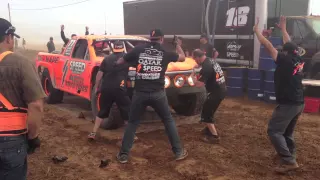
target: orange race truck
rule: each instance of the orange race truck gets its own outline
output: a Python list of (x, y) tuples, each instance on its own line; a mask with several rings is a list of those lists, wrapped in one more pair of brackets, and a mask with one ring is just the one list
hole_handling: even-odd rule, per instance
[[(37, 69), (41, 78), (43, 88), (48, 97), (47, 104), (55, 104), (63, 102), (64, 93), (67, 93), (84, 98), (91, 101), (91, 105), (94, 117), (99, 109), (99, 94), (96, 95), (92, 90), (95, 86), (95, 78), (101, 63), (104, 57), (112, 53), (113, 42), (120, 40), (124, 42), (126, 52), (130, 51), (134, 46), (148, 42), (148, 39), (136, 36), (131, 36), (127, 35), (121, 36), (111, 36), (103, 35), (101, 36), (90, 35), (86, 36), (81, 36), (76, 40), (70, 40), (64, 50), (58, 54), (45, 53), (39, 52), (36, 62)], [(169, 63), (165, 78), (165, 86), (170, 106), (175, 110), (177, 114), (187, 116), (194, 115), (199, 113), (206, 96), (206, 92), (204, 87), (195, 87), (191, 77), (189, 78), (196, 64), (194, 60), (187, 57), (185, 62)], [(109, 117), (103, 121), (101, 127), (105, 129), (113, 129), (121, 126), (123, 122), (117, 112), (116, 106), (114, 106)], [(130, 98), (133, 92), (136, 69), (131, 67), (128, 74), (128, 78), (127, 85)], [(195, 71), (198, 73), (199, 69)]]

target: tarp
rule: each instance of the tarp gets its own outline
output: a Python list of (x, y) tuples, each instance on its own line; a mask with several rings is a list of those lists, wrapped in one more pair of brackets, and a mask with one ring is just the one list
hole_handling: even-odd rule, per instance
[(174, 62), (169, 64), (167, 70), (167, 72), (178, 71), (192, 70), (197, 64), (194, 59), (190, 58), (187, 57), (184, 62)]

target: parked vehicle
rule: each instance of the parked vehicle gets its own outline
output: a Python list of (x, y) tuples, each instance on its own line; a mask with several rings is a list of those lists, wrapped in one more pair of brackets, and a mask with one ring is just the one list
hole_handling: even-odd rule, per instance
[[(148, 39), (136, 36), (109, 36), (105, 35), (99, 36), (90, 35), (80, 37), (76, 40), (70, 40), (66, 47), (61, 54), (39, 53), (36, 63), (41, 79), (42, 85), (47, 96), (47, 103), (51, 104), (62, 103), (64, 92), (90, 100), (94, 116), (95, 116), (98, 110), (99, 94), (97, 96), (92, 90), (95, 86), (95, 78), (101, 63), (104, 57), (112, 53), (113, 42), (120, 40), (123, 41), (127, 52), (131, 50), (135, 46), (139, 44), (148, 42)], [(191, 59), (187, 59), (187, 62), (180, 62), (169, 64), (165, 79), (165, 86), (169, 102), (172, 107), (178, 114), (188, 116), (199, 113), (206, 96), (206, 92), (204, 87), (199, 88), (195, 87), (191, 78), (189, 78), (193, 68), (192, 63), (196, 63)], [(107, 129), (111, 129), (116, 128), (122, 125), (121, 119), (115, 105), (108, 119), (105, 119), (102, 124), (102, 128)], [(130, 97), (131, 96), (134, 85), (136, 71), (134, 67), (129, 69), (127, 85)], [(111, 51), (105, 51), (105, 47), (110, 47)]]

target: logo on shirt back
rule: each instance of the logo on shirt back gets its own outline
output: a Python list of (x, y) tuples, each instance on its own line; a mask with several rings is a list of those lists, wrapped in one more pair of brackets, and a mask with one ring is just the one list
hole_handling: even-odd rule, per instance
[(140, 54), (138, 62), (139, 63), (137, 67), (137, 73), (136, 75), (137, 79), (149, 80), (153, 80), (160, 79), (160, 73), (162, 70), (162, 64), (163, 56), (163, 52), (156, 49), (153, 49), (152, 47), (150, 48), (145, 48), (144, 52)]
[(304, 65), (306, 63), (296, 63), (295, 66), (293, 73), (293, 75), (297, 75), (295, 74), (300, 73), (303, 71)]

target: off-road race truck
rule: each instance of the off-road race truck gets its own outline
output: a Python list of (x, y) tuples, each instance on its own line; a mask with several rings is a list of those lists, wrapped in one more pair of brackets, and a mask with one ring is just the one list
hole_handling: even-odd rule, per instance
[[(95, 78), (104, 57), (112, 53), (113, 42), (120, 40), (124, 42), (125, 51), (128, 52), (137, 45), (148, 42), (148, 39), (136, 36), (131, 36), (127, 35), (121, 36), (101, 36), (90, 35), (86, 36), (81, 36), (76, 40), (70, 40), (64, 50), (59, 54), (54, 54), (39, 52), (36, 62), (37, 69), (41, 77), (42, 86), (47, 96), (47, 104), (54, 104), (63, 102), (64, 93), (70, 94), (84, 98), (90, 101), (94, 118), (99, 108), (99, 94), (96, 94), (91, 90), (95, 88)], [(206, 96), (206, 92), (204, 87), (195, 87), (191, 77), (190, 76), (195, 65), (195, 61), (187, 57), (185, 62), (169, 63), (165, 78), (165, 86), (168, 99), (170, 106), (174, 109), (177, 114), (187, 116), (195, 115), (199, 113)], [(109, 118), (103, 120), (101, 128), (108, 129), (114, 129), (124, 124), (120, 117), (116, 106), (114, 106), (110, 113)], [(127, 85), (130, 98), (133, 92), (136, 69), (131, 67), (129, 70)], [(198, 68), (195, 73), (198, 74), (199, 70)]]

